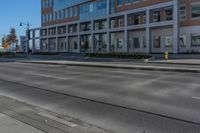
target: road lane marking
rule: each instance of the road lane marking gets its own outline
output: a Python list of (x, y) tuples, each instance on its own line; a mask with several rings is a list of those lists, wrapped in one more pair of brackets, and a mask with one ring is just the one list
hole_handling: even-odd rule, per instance
[(192, 99), (195, 99), (200, 100), (200, 97), (192, 97)]
[(64, 80), (68, 79), (68, 78), (56, 76), (54, 75), (40, 74), (28, 73), (28, 74), (36, 76), (39, 76), (49, 78), (54, 78)]
[(67, 121), (63, 119), (61, 119), (55, 116), (45, 113), (38, 113), (39, 115), (50, 119), (58, 122), (66, 125), (73, 128), (78, 126), (78, 125), (71, 122)]

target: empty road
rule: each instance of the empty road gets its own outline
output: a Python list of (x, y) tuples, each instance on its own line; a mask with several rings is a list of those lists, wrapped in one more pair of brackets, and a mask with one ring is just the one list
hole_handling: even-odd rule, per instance
[(81, 67), (58, 65), (52, 65), (32, 64), (12, 62), (0, 63), (0, 94), (34, 105), (50, 110), (65, 116), (69, 116), (81, 121), (94, 125), (115, 133), (200, 133), (200, 74), (196, 73), (187, 73), (165, 72), (131, 70)]

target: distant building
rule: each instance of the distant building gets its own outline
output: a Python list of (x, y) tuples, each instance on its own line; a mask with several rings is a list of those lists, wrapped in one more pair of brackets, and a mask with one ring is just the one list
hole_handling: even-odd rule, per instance
[(26, 43), (27, 45), (26, 36), (20, 36), (20, 46), (21, 52), (26, 52), (26, 48), (27, 46)]
[(0, 52), (4, 51), (4, 48), (0, 46)]
[[(40, 39), (40, 51), (45, 52), (63, 52), (86, 53), (132, 53), (162, 53), (165, 51), (172, 53), (200, 52), (200, 0), (41, 0), (42, 9), (41, 14), (41, 28), (31, 29), (31, 37), (34, 47), (35, 39)], [(35, 36), (36, 31), (40, 34), (39, 38)]]

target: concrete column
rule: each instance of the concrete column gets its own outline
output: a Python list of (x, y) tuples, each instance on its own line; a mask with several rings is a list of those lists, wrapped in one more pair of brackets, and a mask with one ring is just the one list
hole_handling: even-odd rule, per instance
[(148, 51), (146, 52), (151, 53), (151, 47), (152, 49), (151, 40), (151, 31), (149, 26), (150, 24), (150, 11), (148, 8), (146, 11), (146, 44)]
[(124, 30), (125, 29), (124, 36), (124, 40), (125, 50), (124, 48), (125, 53), (129, 53), (129, 42), (128, 31), (127, 27), (128, 25), (127, 18), (127, 14), (125, 14), (124, 17), (124, 28), (125, 26)]
[(58, 27), (56, 27), (56, 47), (55, 52), (60, 52), (59, 49), (59, 45), (58, 32)]
[(81, 46), (80, 41), (80, 23), (78, 23), (78, 53), (81, 53), (81, 47), (80, 44)]
[(107, 17), (107, 39), (106, 37), (107, 41), (106, 40), (107, 44), (107, 53), (110, 53), (111, 51), (111, 45), (110, 41), (111, 43), (110, 38), (110, 34), (109, 30), (110, 28), (109, 17)]
[(70, 53), (69, 52), (69, 48), (68, 35), (68, 25), (66, 25), (66, 52)]
[(94, 37), (93, 39), (94, 35), (93, 31), (94, 27), (94, 21), (92, 19), (91, 24), (91, 51), (89, 52), (94, 53)]
[(179, 44), (180, 30), (179, 15), (179, 3), (180, 5), (179, 0), (174, 0), (173, 13), (173, 22), (174, 20), (173, 29), (173, 53), (176, 54), (179, 52)]
[(49, 28), (47, 28), (47, 50), (45, 51), (50, 52), (50, 43), (49, 32)]
[(65, 40), (66, 42), (66, 52), (70, 53), (69, 52), (69, 44), (68, 37), (67, 35), (65, 39), (67, 40)]
[(35, 51), (35, 30), (33, 30), (33, 34), (32, 47), (32, 53), (36, 52)]

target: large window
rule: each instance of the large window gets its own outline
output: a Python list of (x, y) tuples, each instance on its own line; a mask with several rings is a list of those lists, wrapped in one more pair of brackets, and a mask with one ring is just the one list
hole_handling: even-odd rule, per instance
[(133, 42), (134, 48), (140, 48), (140, 38), (139, 37), (135, 37), (134, 39), (133, 37)]
[(80, 19), (83, 20), (90, 19), (95, 17), (99, 17), (106, 16), (107, 14), (107, 0), (97, 0), (99, 1), (91, 2), (87, 3), (80, 6)]
[(68, 33), (76, 33), (78, 28), (77, 24), (71, 24), (73, 25), (69, 25), (68, 28)]
[(173, 37), (170, 35), (169, 35), (165, 37), (165, 46), (168, 47), (172, 47), (173, 43)]
[(192, 34), (191, 37), (191, 45), (194, 46), (200, 46), (200, 34)]
[(125, 0), (126, 4), (131, 4), (132, 0), (126, 0), (126, 2)]
[(186, 6), (181, 6), (180, 9), (180, 20), (185, 20), (186, 18)]
[(105, 20), (98, 20), (94, 22), (94, 30), (97, 30), (106, 29), (107, 23), (107, 21)]
[(56, 38), (53, 38), (49, 39), (49, 51), (55, 51), (56, 49)]
[(160, 22), (161, 20), (160, 11), (154, 11), (153, 14), (153, 22)]
[(41, 33), (41, 36), (47, 36), (47, 29), (42, 29), (40, 33)]
[(76, 36), (72, 36), (68, 38), (69, 50), (70, 53), (78, 52), (78, 37)]
[(59, 45), (58, 49), (59, 47), (58, 51), (61, 52), (65, 52), (66, 48), (67, 50), (66, 42), (66, 38), (64, 37), (60, 38), (58, 38), (58, 47)]
[(121, 6), (123, 4), (123, 0), (117, 0), (117, 6)]
[(48, 42), (47, 44), (48, 40), (46, 39), (41, 39), (41, 45), (40, 43), (41, 52), (44, 52), (48, 50)]
[(50, 36), (55, 35), (56, 35), (56, 28), (50, 28), (49, 31), (49, 35), (52, 35)]
[(165, 17), (166, 15), (165, 20), (172, 20), (173, 18), (173, 11), (171, 7), (167, 8), (165, 10)]
[(159, 36), (154, 36), (153, 39), (153, 44), (154, 48), (160, 48), (161, 46), (161, 37)]
[(91, 35), (82, 35), (81, 38), (81, 52), (83, 53), (87, 53), (91, 52)]
[(118, 32), (114, 33), (111, 33), (111, 52), (124, 52), (125, 45), (124, 44), (124, 33), (122, 32)]
[(94, 51), (98, 53), (98, 52), (102, 53), (100, 52), (106, 52), (107, 50), (107, 42), (106, 44), (107, 41), (106, 40), (107, 36), (106, 38), (107, 34), (103, 33), (104, 34), (100, 33), (102, 34), (95, 34), (94, 37)]
[(116, 28), (125, 26), (124, 25), (124, 17), (122, 16), (118, 17), (111, 18), (110, 25), (111, 28)]
[(73, 11), (74, 15), (73, 13), (74, 16), (78, 16), (78, 9), (76, 5), (74, 8), (74, 13)]
[(180, 47), (186, 47), (186, 35), (184, 34), (182, 35), (180, 35), (180, 37), (179, 41)]
[(90, 31), (91, 29), (91, 23), (89, 22), (85, 23), (82, 23), (80, 26), (81, 29), (79, 30), (84, 31)]
[(192, 15), (191, 13), (192, 18), (200, 17), (200, 3), (196, 3), (198, 4), (193, 4), (191, 8), (192, 8), (192, 13), (191, 11)]
[(128, 15), (128, 19), (127, 22), (128, 20), (128, 25), (135, 25), (142, 24), (146, 23), (146, 13), (145, 12), (142, 12), (138, 13), (130, 14)]
[(66, 32), (66, 26), (62, 26), (58, 27), (58, 34), (65, 34)]
[(138, 14), (139, 15), (135, 15), (134, 18), (134, 24), (137, 25), (141, 23), (140, 20), (140, 15)]

